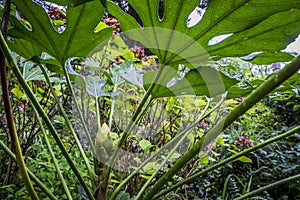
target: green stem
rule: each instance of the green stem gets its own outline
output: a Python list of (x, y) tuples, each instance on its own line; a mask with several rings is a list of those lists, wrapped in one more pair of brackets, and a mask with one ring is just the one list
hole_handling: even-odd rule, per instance
[[(112, 97), (112, 102), (109, 118), (109, 123), (108, 125), (110, 130), (111, 130), (113, 117), (114, 113), (115, 105), (116, 101), (116, 97)], [(113, 90), (113, 95), (116, 91), (117, 92), (118, 83), (117, 85), (116, 83)], [(115, 81), (118, 82), (118, 80)]]
[(188, 152), (178, 159), (176, 163), (156, 182), (152, 188), (145, 197), (144, 199), (150, 199), (159, 191), (161, 187), (169, 181), (184, 165), (198, 154), (200, 149), (205, 147), (233, 122), (240, 116), (242, 115), (250, 108), (258, 102), (265, 96), (270, 92), (295, 73), (300, 69), (300, 56), (296, 57), (291, 63), (284, 67), (283, 69), (276, 73), (262, 84), (248, 96), (244, 102), (239, 105), (233, 110), (224, 118), (217, 123), (206, 135), (206, 136), (193, 145)]
[(71, 133), (76, 143), (83, 158), (85, 164), (88, 170), (89, 176), (90, 176), (93, 189), (97, 188), (96, 187), (96, 180), (95, 175), (89, 163), (89, 161), (80, 142), (68, 117), (65, 111), (65, 110), (59, 100), (52, 85), (49, 77), (44, 67), (40, 65), (40, 67), (49, 86), (52, 94), (56, 102), (59, 107), (67, 125), (67, 126)]
[[(53, 200), (57, 200), (57, 199), (45, 185), (33, 174), (35, 173), (33, 173), (27, 168), (26, 168), (28, 173), (31, 178), (45, 193), (49, 198)], [(0, 140), (0, 144), (1, 148), (5, 151), (5, 153), (9, 156), (15, 161), (16, 161), (16, 157), (14, 153)]]
[(229, 180), (229, 178), (233, 175), (231, 174), (230, 173), (228, 177), (227, 175), (227, 178), (225, 180), (222, 193), (222, 199), (226, 199), (225, 196), (226, 196), (226, 192)]
[(274, 187), (291, 181), (296, 180), (300, 178), (300, 174), (298, 174), (293, 176), (292, 176), (285, 179), (283, 179), (281, 180), (268, 185), (255, 190), (248, 193), (239, 197), (234, 199), (235, 200), (241, 200), (249, 197), (259, 193), (266, 190), (270, 189)]
[(12, 56), (11, 52), (4, 39), (1, 33), (1, 38), (0, 42), (1, 44), (1, 48), (3, 52), (6, 56), (7, 62), (9, 66), (13, 72), (22, 88), (23, 88), (25, 93), (39, 114), (45, 122), (46, 126), (49, 128), (50, 132), (54, 138), (63, 154), (69, 164), (75, 175), (84, 189), (86, 193), (90, 199), (94, 199), (93, 196), (90, 191), (73, 162), (59, 137), (57, 132), (52, 123), (37, 100), (34, 94), (31, 90), (27, 83), (24, 79)]
[[(156, 76), (148, 89), (146, 93), (143, 97), (136, 111), (135, 111), (133, 116), (129, 124), (126, 128), (119, 142), (118, 141), (117, 149), (114, 153), (109, 162), (109, 164), (106, 168), (105, 170), (105, 174), (104, 179), (101, 185), (102, 190), (104, 191), (107, 189), (109, 177), (110, 177), (111, 170), (111, 166), (113, 166), (119, 153), (120, 149), (125, 142), (127, 138), (134, 126), (140, 118), (141, 117), (140, 113), (142, 113), (143, 107), (145, 111), (147, 108), (149, 106), (146, 106), (146, 108), (144, 108), (145, 104), (150, 105), (151, 99), (149, 102), (149, 98), (151, 98), (151, 94), (155, 86), (161, 75), (164, 68), (162, 67), (160, 67), (158, 72)], [(148, 100), (148, 104), (147, 103)]]
[(42, 121), (35, 108), (34, 110), (36, 115), (42, 132), (48, 149), (52, 159), (55, 167), (57, 171), (59, 178), (62, 183), (64, 190), (67, 196), (67, 199), (71, 200), (73, 199), (71, 195), (67, 185), (66, 184), (65, 180), (63, 176), (58, 163), (53, 151), (50, 143), (47, 136), (46, 130), (44, 129)]
[(257, 145), (250, 148), (244, 150), (228, 158), (224, 159), (224, 160), (209, 167), (199, 172), (194, 174), (182, 181), (160, 192), (153, 197), (153, 199), (157, 199), (158, 197), (162, 196), (175, 189), (198, 178), (203, 175), (227, 164), (237, 159), (242, 156), (254, 151), (258, 149), (266, 146), (272, 143), (292, 135), (296, 131), (300, 130), (300, 125), (290, 130), (275, 137), (269, 139)]

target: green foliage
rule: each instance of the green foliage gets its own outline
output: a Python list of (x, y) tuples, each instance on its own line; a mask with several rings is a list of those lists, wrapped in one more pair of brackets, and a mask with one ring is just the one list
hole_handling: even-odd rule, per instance
[[(288, 62), (289, 61), (294, 57), (290, 54), (286, 52), (279, 52), (275, 53), (276, 56), (273, 55), (275, 54), (273, 53), (268, 52), (264, 52), (260, 54), (249, 60), (249, 59), (246, 60), (252, 62), (250, 63), (261, 65), (266, 64), (270, 64), (274, 63), (274, 61)], [(276, 60), (274, 60), (274, 57), (275, 57)]]
[[(297, 159), (299, 152), (298, 144), (299, 142), (299, 134), (297, 134), (281, 141), (274, 143), (255, 152), (247, 155), (230, 163), (223, 167), (212, 171), (179, 189), (176, 192), (176, 194), (185, 198), (197, 198), (201, 199), (206, 197), (212, 199), (233, 199), (247, 192), (254, 190), (282, 179), (299, 173), (299, 159)], [(275, 109), (270, 108), (263, 103), (260, 103), (251, 109), (241, 118), (231, 125), (216, 142), (217, 144), (209, 154), (205, 157), (207, 161), (200, 160), (195, 166), (194, 170), (200, 170), (219, 162), (245, 149), (250, 148), (241, 144), (239, 138), (244, 137), (252, 141), (253, 145), (264, 141), (275, 136), (288, 129), (284, 120), (278, 120), (282, 115)], [(297, 198), (299, 191), (296, 181), (288, 185), (284, 185), (275, 189), (271, 189), (257, 195), (254, 198), (272, 199), (277, 198)], [(227, 101), (235, 104), (238, 102)]]
[[(61, 191), (62, 186), (60, 181), (58, 177), (53, 163), (52, 162), (51, 157), (43, 140), (44, 137), (38, 136), (34, 145), (28, 153), (27, 166), (31, 171), (35, 172), (35, 174), (55, 195), (59, 199), (66, 199), (66, 195), (62, 189)], [(56, 145), (55, 141), (50, 137), (49, 138), (52, 147), (55, 154), (59, 160), (59, 165), (62, 172), (64, 176), (67, 181), (67, 184), (72, 194), (73, 198), (80, 199), (81, 197), (78, 191), (80, 186), (76, 180), (67, 162), (63, 157), (59, 149)], [(71, 157), (78, 165), (80, 171), (86, 182), (89, 180), (87, 171), (85, 169), (83, 161), (79, 156), (78, 151), (74, 146), (70, 146), (70, 144), (75, 143), (67, 136), (64, 141), (66, 147), (69, 147), (69, 152)], [(28, 194), (25, 187), (20, 187), (19, 182), (10, 189), (6, 190), (6, 200), (13, 199), (28, 199)], [(37, 187), (37, 190), (41, 199), (48, 199), (46, 195), (41, 191)]]
[[(186, 21), (190, 13), (197, 5), (198, 1), (180, 1), (175, 3), (170, 0), (164, 1), (164, 16), (161, 21), (158, 16), (158, 4), (145, 1), (135, 0), (129, 0), (130, 5), (133, 6), (142, 21), (144, 27), (158, 27), (183, 33), (185, 37), (191, 38), (204, 48), (210, 56), (225, 57), (238, 57), (245, 56), (253, 52), (262, 51), (274, 54), (267, 62), (271, 62), (280, 61), (280, 55), (275, 53), (283, 48), (297, 37), (300, 25), (299, 20), (299, 1), (291, 1), (283, 3), (279, 0), (257, 1), (244, 0), (234, 1), (211, 1), (200, 23), (191, 28), (187, 27)], [(205, 51), (197, 52), (199, 48), (188, 40), (181, 41), (182, 38), (172, 38), (177, 35), (171, 31), (162, 33), (168, 35), (162, 35), (153, 28), (153, 36), (141, 37), (135, 32), (135, 38), (146, 45), (150, 43), (146, 39), (151, 41), (152, 37), (156, 38), (155, 46), (149, 46), (152, 48), (162, 48), (153, 50), (162, 64), (166, 64), (182, 62), (182, 59), (192, 58), (201, 55)], [(118, 7), (112, 3), (108, 3), (108, 10), (120, 20), (123, 31), (141, 28), (135, 20), (126, 13), (122, 13)], [(234, 34), (227, 39), (215, 45), (209, 45), (209, 41), (213, 38), (223, 34)], [(190, 55), (183, 58), (177, 57), (180, 55)], [(168, 43), (174, 39), (177, 43)], [(140, 29), (139, 33), (143, 36), (143, 31)], [(181, 51), (187, 51), (187, 54), (182, 53)], [(199, 60), (194, 64), (199, 65)], [(168, 52), (174, 50), (178, 50), (174, 52)], [(187, 48), (192, 44), (191, 48)]]
[[(47, 53), (57, 59), (61, 65), (64, 65), (66, 60), (73, 57), (82, 57), (86, 56), (100, 43), (104, 41), (111, 36), (111, 28), (105, 28), (95, 33), (94, 29), (100, 21), (104, 13), (104, 9), (99, 1), (92, 1), (76, 7), (69, 7), (67, 13), (67, 28), (63, 33), (59, 33), (53, 28), (47, 15), (43, 8), (30, 0), (25, 1), (20, 1), (14, 2), (24, 15), (29, 21), (31, 29), (27, 27), (14, 17), (13, 20), (13, 24), (14, 28), (9, 30), (9, 35), (17, 39), (10, 45), (19, 45), (13, 48), (18, 52), (16, 53), (28, 55), (28, 49), (21, 47), (27, 47), (28, 41), (32, 44), (28, 46), (33, 47), (30, 52), (30, 57), (25, 57), (28, 59), (32, 59), (35, 55), (38, 59), (41, 54), (35, 54), (36, 49)], [(18, 44), (18, 39), (22, 39), (20, 44)], [(25, 39), (27, 42), (23, 43), (21, 42)]]
[[(286, 61), (294, 57), (286, 53), (277, 53), (297, 37), (298, 33), (297, 29), (291, 28), (291, 23), (293, 27), (300, 27), (299, 18), (299, 10), (293, 8), (299, 8), (299, 2), (290, 2), (282, 5), (279, 1), (259, 2), (248, 1), (222, 2), (215, 1), (211, 2), (200, 23), (192, 27), (187, 27), (186, 20), (189, 14), (197, 5), (195, 1), (182, 1), (175, 3), (171, 1), (164, 1), (164, 16), (161, 20), (157, 13), (159, 5), (154, 3), (144, 2), (133, 0), (129, 2), (135, 9), (141, 19), (144, 28), (141, 30), (139, 24), (131, 17), (123, 12), (113, 3), (108, 3), (108, 10), (113, 14), (117, 16), (121, 22), (122, 28), (126, 35), (139, 41), (154, 52), (157, 56), (160, 64), (168, 65), (176, 69), (176, 64), (183, 64), (190, 68), (195, 68), (202, 65), (208, 61), (208, 55), (219, 59), (223, 57), (239, 57), (246, 56), (254, 52), (259, 51), (263, 53), (258, 56), (254, 57), (254, 63), (267, 64), (277, 61)], [(204, 92), (205, 88), (199, 86), (199, 77), (212, 76), (217, 77), (214, 73), (210, 74), (203, 73), (202, 70), (188, 72), (185, 77), (174, 86), (165, 88), (167, 80), (176, 77), (176, 73), (169, 69), (162, 73), (163, 80), (158, 79), (158, 83), (160, 87), (156, 86), (152, 92), (153, 98), (173, 95), (190, 94), (214, 96), (220, 93), (219, 91), (214, 91)], [(249, 91), (237, 87), (227, 88), (231, 79), (221, 74), (222, 78), (221, 80), (216, 79), (217, 84), (225, 84), (225, 88), (217, 87), (223, 91), (227, 90), (231, 98), (236, 97), (245, 96)], [(234, 34), (225, 40), (213, 45), (209, 41), (221, 34)], [(148, 82), (148, 78), (153, 80), (155, 76), (155, 72), (150, 72), (151, 75), (147, 77), (146, 88), (149, 88)], [(276, 34), (276, 42), (268, 43)], [(291, 17), (286, 21), (280, 20), (287, 15)], [(211, 78), (206, 78), (205, 83), (209, 85)], [(269, 3), (274, 9), (268, 9)], [(244, 20), (232, 20), (237, 17)], [(181, 84), (189, 86), (188, 90)], [(218, 14), (214, 13), (217, 9)]]
[[(160, 80), (155, 84), (158, 85), (154, 88), (152, 97), (155, 98), (174, 96), (187, 95), (192, 95), (212, 97), (216, 96), (223, 93), (224, 91), (237, 84), (238, 81), (232, 78), (226, 76), (213, 68), (207, 67), (200, 67), (200, 68), (189, 70), (183, 78), (177, 78), (180, 80), (174, 81), (175, 83), (170, 86), (168, 85), (177, 74), (177, 71), (173, 69), (165, 69), (160, 76), (165, 77), (160, 82)], [(145, 89), (147, 90), (150, 86), (151, 80), (153, 80), (157, 74), (157, 71), (150, 71), (145, 73), (144, 78)]]
[[(18, 80), (11, 79), (13, 106), (23, 151), (27, 154), (26, 164), (61, 200), (67, 197), (60, 189), (61, 185), (39, 132), (30, 99), (35, 109), (44, 106), (39, 112), (55, 139), (49, 138), (74, 199), (94, 199), (89, 191), (94, 190), (98, 199), (106, 199), (103, 195), (108, 192), (110, 197), (117, 199), (130, 199), (137, 195), (144, 199), (150, 199), (164, 186), (171, 187), (173, 183), (182, 181), (194, 172), (205, 170), (207, 165), (215, 165), (225, 159), (269, 138), (273, 132), (281, 131), (286, 124), (280, 123), (275, 124), (278, 115), (261, 103), (254, 108), (249, 108), (298, 70), (299, 58), (290, 64), (288, 70), (283, 70), (276, 75), (263, 74), (259, 77), (250, 77), (249, 67), (242, 59), (258, 64), (268, 64), (279, 61), (290, 61), (295, 57), (281, 51), (298, 36), (300, 28), (300, 0), (283, 2), (279, 0), (243, 0), (231, 1), (211, 0), (199, 24), (192, 27), (187, 26), (187, 19), (199, 2), (191, 0), (182, 0), (175, 2), (170, 0), (158, 1), (163, 3), (163, 10), (159, 3), (142, 0), (128, 0), (141, 20), (135, 19), (112, 2), (76, 0), (52, 1), (67, 6), (66, 21), (66, 30), (59, 33), (56, 29), (60, 22), (51, 21), (42, 7), (30, 0), (13, 2), (26, 18), (19, 19), (12, 14), (8, 41), (10, 49), (38, 65), (26, 62), (16, 66), (7, 47), (1, 43), (1, 48), (8, 59), (8, 63)], [(299, 148), (292, 146), (300, 140), (296, 134), (293, 138), (238, 158), (222, 169), (211, 172), (191, 183), (164, 197), (163, 199), (204, 197), (230, 199), (258, 188), (260, 183), (270, 184), (278, 179), (283, 179), (282, 172), (291, 175), (299, 172), (299, 162), (295, 158), (299, 153)], [(280, 112), (287, 106), (290, 111), (298, 111), (299, 74), (295, 74), (275, 91), (267, 104)], [(60, 101), (64, 102), (73, 124), (80, 124), (77, 130), (79, 138), (89, 135), (91, 152), (100, 151), (108, 161), (98, 164), (95, 154), (87, 154), (90, 160), (79, 154), (80, 143), (75, 144), (69, 132), (72, 127), (65, 127), (68, 118), (62, 118), (56, 105)], [(4, 175), (0, 176), (8, 185), (0, 188), (7, 199), (24, 198), (27, 194), (17, 174), (18, 170), (6, 156), (0, 170), (8, 169), (5, 173), (14, 177), (9, 183)], [(100, 22), (106, 9), (120, 20), (124, 36), (110, 38), (113, 29)], [(133, 53), (128, 46), (131, 40), (137, 40), (154, 54), (148, 62)], [(56, 89), (59, 99), (55, 102), (41, 73), (40, 66), (46, 66), (52, 73), (50, 82)], [(123, 157), (117, 162), (117, 147), (133, 154), (142, 154), (142, 158)], [(1, 109), (1, 140), (10, 142), (8, 131), (3, 120), (4, 113)], [(100, 187), (93, 186), (94, 174), (88, 173), (85, 166), (86, 162), (93, 163)], [(66, 94), (65, 79), (78, 109), (74, 113)], [(179, 143), (178, 136), (187, 135), (177, 149), (172, 147), (164, 151), (163, 146)], [(223, 138), (217, 138), (216, 147), (209, 144), (228, 125)], [(262, 196), (267, 199), (280, 194), (267, 190)], [(212, 44), (216, 36), (228, 34), (225, 40)], [(222, 65), (222, 58), (234, 57), (229, 65)], [(111, 170), (114, 165), (121, 165), (127, 172)], [(288, 190), (297, 195), (297, 184), (292, 184)], [(207, 112), (206, 118), (198, 123), (198, 117)], [(225, 104), (220, 96), (225, 93), (228, 100)], [(86, 119), (75, 118), (81, 111)], [(78, 85), (72, 86), (68, 75)], [(293, 120), (288, 126), (297, 124), (298, 120)], [(133, 173), (139, 166), (141, 174)], [(195, 123), (196, 127), (191, 131), (190, 125)], [(155, 159), (143, 162), (150, 156)], [(105, 164), (112, 164), (104, 171)], [(32, 101), (36, 96), (40, 103)], [(49, 124), (49, 118), (53, 118), (53, 124)], [(62, 82), (59, 74), (65, 75)], [(288, 117), (299, 117), (293, 113)], [(41, 198), (45, 198), (44, 194), (40, 192)], [(235, 97), (247, 97), (234, 100)], [(82, 139), (82, 145), (87, 143)]]

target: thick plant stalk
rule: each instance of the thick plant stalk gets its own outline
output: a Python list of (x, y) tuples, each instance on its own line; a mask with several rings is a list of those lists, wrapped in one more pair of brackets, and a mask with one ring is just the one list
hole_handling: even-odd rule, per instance
[(9, 48), (2, 35), (1, 33), (0, 44), (1, 44), (1, 48), (6, 57), (8, 63), (19, 83), (21, 85), (32, 104), (35, 108), (44, 121), (50, 132), (54, 138), (67, 161), (75, 175), (78, 179), (83, 188), (90, 199), (94, 199), (93, 195), (92, 195), (90, 190), (87, 186), (69, 155), (64, 146), (58, 135), (56, 130), (52, 124), (52, 123), (37, 100), (35, 96), (26, 82), (23, 77), (12, 56)]
[(290, 136), (294, 134), (295, 132), (300, 130), (300, 125), (294, 128), (275, 137), (269, 139), (257, 145), (250, 148), (244, 150), (230, 157), (225, 159), (220, 162), (213, 165), (199, 172), (194, 174), (180, 182), (160, 192), (153, 197), (153, 199), (156, 199), (185, 184), (190, 182), (203, 175), (227, 164), (233, 161), (234, 161), (240, 157), (256, 150), (260, 148), (264, 147), (270, 144)]
[(90, 176), (93, 189), (95, 189), (96, 185), (95, 173), (93, 171), (89, 163), (89, 161), (78, 138), (70, 121), (65, 111), (56, 94), (54, 90), (49, 77), (44, 67), (42, 66), (40, 66), (41, 69), (48, 84), (51, 90), (53, 96), (56, 102), (59, 107), (67, 125), (77, 145), (82, 156), (86, 166), (88, 170), (89, 176)]
[(46, 143), (46, 145), (53, 161), (55, 167), (57, 171), (60, 181), (62, 182), (63, 188), (66, 194), (68, 200), (72, 200), (73, 199), (71, 195), (65, 180), (61, 171), (58, 163), (53, 151), (50, 143), (47, 136), (46, 130), (44, 129), (42, 121), (35, 108), (34, 110), (36, 115), (42, 132)]
[[(2, 51), (0, 53), (0, 70), (1, 78), (2, 94), (6, 116), (9, 131), (15, 150), (16, 160), (23, 180), (27, 190), (29, 194), (32, 199), (36, 199), (38, 200), (39, 198), (37, 194), (34, 189), (27, 172), (26, 167), (22, 153), (21, 147), (20, 145), (16, 127), (15, 125), (14, 118), (11, 105), (9, 96), (8, 83), (7, 75), (6, 70), (5, 55), (3, 51), (3, 47), (1, 43), (1, 47)], [(10, 10), (11, 2), (10, 0), (6, 0), (2, 21), (1, 36), (1, 40), (5, 40), (4, 38), (6, 34), (7, 30), (8, 19), (10, 14)]]
[[(26, 168), (28, 173), (31, 178), (45, 193), (51, 200), (57, 200), (57, 199), (45, 185), (35, 176), (33, 172), (32, 172), (27, 168)], [(5, 151), (5, 153), (9, 156), (15, 161), (16, 161), (16, 157), (14, 153), (0, 140), (0, 144), (1, 148)]]
[(268, 185), (255, 190), (248, 193), (239, 197), (234, 199), (235, 200), (240, 200), (245, 199), (249, 197), (259, 193), (266, 190), (271, 189), (273, 187), (289, 182), (295, 180), (300, 179), (300, 174), (299, 174), (292, 176), (285, 179), (283, 179), (281, 180)]
[(201, 148), (204, 148), (224, 130), (240, 116), (242, 115), (250, 108), (270, 92), (295, 73), (300, 69), (300, 56), (296, 57), (291, 63), (284, 67), (283, 69), (276, 73), (262, 84), (248, 96), (244, 102), (239, 105), (229, 113), (226, 117), (221, 120), (200, 140), (193, 146), (191, 148), (188, 152), (178, 159), (176, 163), (157, 181), (151, 189), (146, 195), (143, 199), (151, 199), (160, 189), (162, 187), (181, 169), (184, 165), (198, 154)]

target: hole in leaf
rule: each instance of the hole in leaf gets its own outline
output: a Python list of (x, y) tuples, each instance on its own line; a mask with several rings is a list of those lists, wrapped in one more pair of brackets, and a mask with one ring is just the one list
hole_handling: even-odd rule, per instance
[(199, 8), (206, 9), (208, 6), (210, 2), (210, 0), (201, 0), (201, 1), (198, 6)]
[(209, 0), (202, 0), (196, 8), (192, 11), (188, 17), (187, 22), (187, 27), (190, 28), (198, 24), (202, 19), (204, 15), (209, 4)]
[(21, 11), (17, 9), (16, 12), (16, 16), (17, 20), (21, 21), (20, 22), (27, 30), (32, 31), (32, 26), (30, 22), (28, 21), (27, 21), (26, 17)]
[(127, 13), (130, 15), (135, 19), (136, 19), (136, 20), (140, 25), (141, 26), (143, 27), (143, 24), (141, 19), (134, 8), (129, 4), (128, 5), (128, 9)]
[(298, 54), (300, 54), (300, 35), (298, 35), (298, 36), (295, 40), (295, 41), (289, 44), (284, 51), (287, 52), (294, 52)]
[(158, 3), (158, 16), (160, 21), (162, 21), (164, 17), (164, 1), (163, 0), (159, 0)]
[(129, 8), (129, 4), (128, 4), (127, 0), (120, 0), (118, 1), (114, 1), (114, 3), (120, 7), (124, 12), (128, 13)]
[(189, 68), (188, 68), (185, 66), (180, 64), (178, 67), (178, 71), (177, 76), (171, 79), (171, 80), (165, 85), (169, 88), (176, 84), (181, 80), (183, 79), (187, 72), (189, 72)]
[(210, 46), (215, 45), (220, 43), (226, 39), (233, 35), (233, 33), (229, 33), (231, 34), (225, 34), (214, 37), (209, 40), (208, 45)]
[(41, 6), (45, 11), (46, 12), (53, 27), (58, 33), (62, 33), (65, 31), (66, 27), (66, 12), (67, 6), (63, 6), (50, 2), (37, 0), (33, 0), (33, 2)]
[(241, 59), (246, 60), (244, 61), (249, 61), (253, 59), (262, 53), (263, 52), (254, 52), (246, 56), (241, 57)]

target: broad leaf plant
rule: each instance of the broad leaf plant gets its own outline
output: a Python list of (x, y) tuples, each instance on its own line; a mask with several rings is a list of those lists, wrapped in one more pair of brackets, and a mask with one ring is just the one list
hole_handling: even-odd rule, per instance
[[(11, 51), (16, 53), (40, 66), (44, 72), (46, 81), (48, 72), (56, 72), (64, 75), (73, 96), (75, 99), (72, 83), (74, 76), (68, 68), (68, 60), (74, 58), (87, 58), (94, 49), (99, 45), (110, 39), (113, 31), (111, 27), (105, 26), (95, 32), (95, 27), (100, 23), (106, 11), (115, 17), (120, 21), (122, 31), (126, 37), (139, 42), (151, 51), (157, 58), (157, 69), (143, 72), (143, 82), (140, 86), (145, 92), (130, 122), (124, 130), (117, 146), (121, 149), (130, 135), (134, 125), (138, 123), (149, 104), (159, 98), (187, 95), (202, 96), (213, 98), (223, 94), (223, 100), (238, 97), (246, 96), (246, 100), (226, 114), (198, 140), (165, 171), (162, 176), (151, 177), (134, 199), (156, 199), (194, 179), (218, 167), (223, 166), (246, 153), (288, 136), (299, 130), (299, 126), (294, 129), (251, 148), (195, 174), (172, 186), (168, 182), (190, 161), (225, 129), (265, 96), (298, 71), (300, 67), (300, 58), (283, 51), (287, 45), (294, 41), (300, 33), (300, 0), (211, 0), (206, 8), (202, 10), (202, 14), (200, 22), (192, 26), (187, 25), (190, 14), (199, 4), (199, 0), (128, 0), (128, 2), (137, 13), (139, 20), (124, 11), (114, 2), (102, 0), (48, 0), (61, 5), (67, 6), (66, 19), (66, 28), (62, 33), (55, 30), (45, 10), (38, 4), (30, 0), (13, 1), (13, 6), (24, 16), (21, 20), (17, 15), (11, 14), (9, 24), (8, 39), (1, 38), (1, 49), (5, 56), (8, 65), (29, 99), (37, 113), (46, 125), (46, 129), (52, 134), (85, 192), (87, 199), (104, 199), (129, 198), (124, 191), (124, 186), (139, 170), (135, 171), (119, 183), (113, 183), (109, 181), (113, 171), (112, 167), (117, 160), (118, 150), (113, 153), (101, 175), (96, 177), (88, 161), (94, 158), (88, 158), (81, 152), (92, 182), (92, 189), (87, 186), (57, 135), (57, 131), (43, 110), (27, 83), (26, 77), (22, 75), (12, 56)], [(248, 88), (242, 87), (240, 81), (223, 73), (211, 66), (221, 58), (236, 57), (258, 64), (268, 64), (276, 62), (290, 62), (284, 68), (255, 87)], [(178, 76), (178, 66), (184, 66), (188, 69), (182, 78), (170, 86), (170, 81)], [(30, 178), (46, 191), (51, 199), (56, 198), (34, 178)], [(213, 39), (221, 35), (228, 36), (220, 42), (212, 43)], [(74, 132), (71, 122), (68, 129)], [(114, 188), (112, 192), (108, 193), (110, 187)], [(10, 149), (6, 149), (7, 153), (11, 155)], [(30, 196), (34, 199), (38, 197), (34, 195)], [(5, 149), (5, 143), (0, 145)], [(69, 119), (64, 115), (67, 122)], [(158, 173), (159, 167), (154, 174)], [(42, 55), (46, 53), (48, 57)]]

